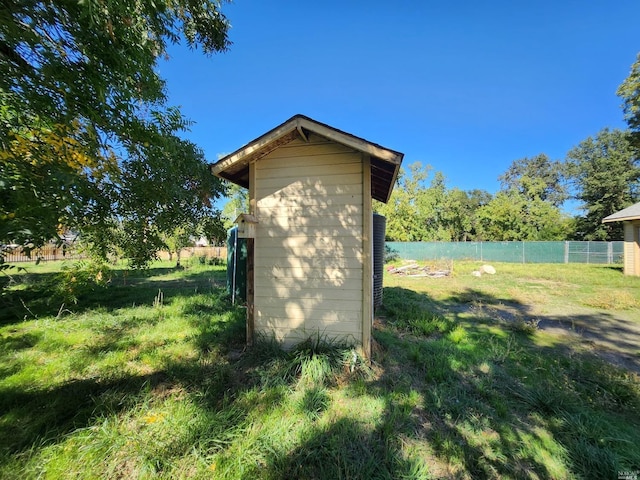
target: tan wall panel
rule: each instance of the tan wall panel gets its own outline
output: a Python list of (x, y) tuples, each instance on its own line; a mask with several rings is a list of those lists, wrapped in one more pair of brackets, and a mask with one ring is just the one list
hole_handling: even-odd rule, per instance
[(336, 339), (348, 343), (359, 344), (360, 332), (342, 332), (324, 329), (325, 330), (316, 330), (300, 328), (301, 329), (283, 328), (272, 328), (262, 328), (257, 329), (258, 335), (268, 339), (273, 338), (287, 347), (291, 347), (310, 338), (315, 341), (319, 336), (323, 339)]
[(634, 275), (640, 276), (640, 221), (636, 220), (636, 221), (632, 222), (634, 233), (635, 242), (634, 243), (634, 258), (635, 262), (634, 269)]
[(318, 182), (312, 186), (300, 189), (301, 184), (298, 184), (293, 180), (285, 186), (278, 185), (265, 188), (258, 189), (258, 193), (262, 199), (267, 199), (264, 197), (275, 197), (279, 198), (294, 197), (329, 197), (335, 195), (362, 195), (362, 186), (358, 183), (346, 183), (343, 176), (343, 180), (341, 183), (337, 177), (333, 183), (326, 182), (322, 183)]
[(361, 247), (348, 247), (340, 246), (339, 248), (331, 247), (316, 247), (312, 245), (306, 245), (287, 250), (281, 247), (262, 247), (261, 252), (262, 258), (274, 260), (281, 260), (284, 253), (294, 252), (295, 255), (303, 258), (312, 257), (334, 258), (337, 254), (342, 257), (355, 258), (362, 262), (362, 251)]
[(288, 214), (285, 208), (308, 207), (313, 208), (318, 206), (316, 214), (326, 216), (338, 213), (343, 213), (347, 208), (350, 213), (357, 214), (362, 211), (362, 206), (360, 202), (362, 191), (354, 193), (354, 192), (344, 194), (336, 192), (330, 195), (323, 194), (305, 195), (288, 195), (282, 192), (260, 199), (257, 203), (260, 215), (259, 220), (269, 215), (278, 214), (277, 212), (284, 212), (280, 214)]
[(624, 267), (625, 274), (630, 275), (640, 276), (640, 221), (635, 220), (633, 221), (624, 223), (625, 235), (625, 269)]
[(337, 170), (343, 174), (354, 174), (362, 172), (362, 167), (357, 157), (351, 154), (347, 154), (339, 156), (328, 156), (322, 164), (318, 164), (314, 161), (318, 157), (308, 156), (300, 158), (294, 163), (288, 159), (280, 162), (281, 166), (275, 166), (273, 161), (268, 162), (268, 165), (262, 165), (256, 175), (258, 183), (264, 180), (270, 180), (276, 178), (289, 180), (298, 178), (298, 175), (307, 176), (323, 176), (334, 172), (327, 172), (327, 167)]
[(301, 287), (299, 282), (294, 282), (293, 279), (282, 279), (282, 281), (264, 288), (257, 297), (268, 300), (279, 301), (290, 299), (294, 294), (296, 299), (310, 299), (318, 301), (327, 300), (349, 300), (360, 299), (362, 290), (353, 287), (355, 285), (346, 285), (345, 288), (332, 288), (332, 285), (324, 283), (320, 280), (316, 282), (309, 282), (309, 286)]
[(632, 222), (624, 222), (624, 275), (635, 275), (635, 257), (636, 251), (634, 226), (633, 226)]
[(352, 292), (361, 291), (361, 285), (357, 285), (356, 282), (344, 282), (337, 290), (335, 280), (330, 278), (307, 278), (303, 284), (299, 279), (292, 277), (281, 277), (275, 278), (266, 272), (262, 277), (261, 291), (258, 296), (276, 296), (281, 297), (292, 293), (304, 295), (311, 290), (315, 294), (324, 294), (325, 291), (332, 293), (323, 298), (332, 298), (336, 291)]
[(338, 312), (345, 317), (349, 317), (348, 312), (359, 314), (360, 310), (360, 299), (334, 299), (330, 302), (326, 302), (324, 298), (301, 298), (297, 296), (293, 298), (259, 297), (261, 306), (260, 311), (266, 314), (270, 312), (279, 312), (283, 309), (290, 314), (289, 318), (302, 318), (311, 319), (316, 315), (323, 317), (326, 312), (333, 314)]
[[(312, 226), (304, 227), (296, 227), (288, 230), (273, 224), (270, 228), (264, 225), (258, 225), (256, 236), (268, 239), (280, 239), (279, 242), (287, 242), (291, 239), (297, 239), (299, 244), (305, 243), (323, 245), (323, 239), (327, 241), (333, 240), (338, 248), (342, 245), (349, 246), (348, 239), (354, 237), (359, 240), (361, 239), (357, 225), (350, 228), (344, 227), (319, 226), (315, 230)], [(259, 246), (269, 246), (267, 242), (261, 242)], [(291, 245), (290, 241), (289, 243), (281, 243), (281, 245)], [(275, 245), (279, 245), (276, 240)]]
[(345, 148), (323, 140), (313, 145), (296, 142), (276, 150), (256, 163), (256, 213), (258, 221), (255, 244), (255, 330), (273, 336), (288, 343), (304, 340), (311, 335), (351, 337), (354, 342), (360, 342), (362, 325), (362, 249), (363, 207), (362, 168), (361, 157)]
[(361, 317), (361, 313), (354, 311), (339, 312), (337, 311), (324, 311), (314, 310), (311, 316), (305, 314), (296, 304), (287, 305), (285, 309), (262, 307), (255, 310), (255, 324), (257, 328), (273, 327), (274, 328), (285, 328), (289, 326), (292, 328), (303, 328), (322, 331), (325, 329), (330, 329), (334, 331), (349, 332), (355, 332), (360, 331)]
[(282, 215), (267, 217), (262, 215), (259, 221), (263, 230), (270, 230), (271, 233), (285, 233), (281, 236), (288, 236), (287, 233), (301, 228), (305, 229), (312, 228), (317, 224), (321, 222), (322, 228), (327, 228), (334, 229), (345, 228), (353, 230), (354, 236), (359, 235), (355, 229), (360, 230), (362, 226), (362, 215), (349, 215), (345, 216), (336, 214), (334, 215), (324, 215), (315, 217), (308, 215)]
[[(259, 207), (257, 213), (258, 223), (257, 228), (269, 228), (271, 221), (276, 221), (278, 217), (301, 218), (305, 218), (307, 223), (311, 226), (317, 224), (318, 226), (331, 225), (331, 219), (339, 219), (338, 225), (362, 225), (362, 216), (363, 212), (362, 207), (351, 200), (352, 203), (341, 205), (317, 205), (313, 206), (309, 205), (288, 205), (268, 207)], [(296, 233), (296, 230), (291, 230), (292, 234)]]
[(338, 169), (330, 174), (321, 176), (311, 174), (307, 174), (301, 168), (299, 172), (292, 168), (291, 176), (285, 177), (280, 177), (266, 178), (260, 181), (256, 187), (256, 193), (258, 200), (276, 191), (282, 191), (291, 195), (304, 195), (317, 192), (321, 194), (325, 193), (322, 187), (334, 185), (358, 185), (361, 181), (361, 174), (357, 173), (343, 173)]
[(330, 248), (338, 250), (358, 247), (362, 248), (362, 243), (361, 239), (353, 236), (327, 236), (320, 232), (309, 232), (308, 236), (303, 233), (275, 231), (265, 231), (258, 228), (258, 234), (262, 236), (255, 241), (260, 249), (273, 247), (286, 249), (301, 248), (313, 246), (317, 248)]
[(314, 256), (294, 255), (290, 254), (285, 257), (266, 257), (261, 255), (255, 259), (255, 268), (258, 269), (262, 268), (266, 270), (275, 269), (294, 269), (327, 271), (329, 269), (341, 270), (350, 269), (360, 269), (362, 264), (362, 258), (346, 256)]
[(315, 137), (317, 140), (306, 143), (301, 140), (295, 140), (286, 145), (279, 148), (261, 159), (261, 162), (266, 160), (270, 161), (264, 167), (268, 168), (272, 165), (284, 165), (284, 163), (270, 163), (279, 159), (285, 161), (291, 159), (295, 161), (299, 158), (304, 158), (311, 156), (325, 157), (334, 155), (339, 156), (346, 153), (351, 154), (358, 154), (354, 150), (346, 146)]
[(273, 280), (277, 280), (283, 278), (291, 278), (299, 280), (302, 286), (309, 279), (323, 279), (333, 283), (329, 284), (333, 288), (338, 287), (343, 288), (348, 282), (360, 282), (362, 278), (362, 269), (340, 269), (328, 268), (316, 269), (302, 268), (266, 267), (258, 267), (254, 269), (256, 285), (260, 284), (262, 286), (269, 285)]

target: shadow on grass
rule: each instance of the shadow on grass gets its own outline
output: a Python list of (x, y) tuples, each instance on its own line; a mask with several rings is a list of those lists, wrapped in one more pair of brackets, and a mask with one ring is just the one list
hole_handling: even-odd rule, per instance
[[(11, 457), (63, 441), (69, 433), (95, 425), (108, 416), (115, 416), (144, 404), (154, 392), (180, 390), (195, 394), (205, 409), (219, 409), (226, 392), (247, 388), (223, 356), (231, 350), (244, 345), (244, 309), (229, 306), (224, 289), (212, 287), (211, 280), (217, 281), (222, 274), (218, 271), (197, 271), (193, 273), (183, 271), (178, 279), (161, 281), (168, 302), (181, 301), (185, 304), (177, 314), (185, 316), (194, 329), (189, 342), (195, 344), (203, 355), (197, 358), (180, 359), (167, 354), (160, 358), (163, 367), (149, 374), (128, 374), (125, 364), (114, 368), (111, 375), (108, 370), (93, 378), (76, 378), (52, 387), (24, 386), (17, 380), (0, 388), (0, 465)], [(82, 326), (96, 333), (89, 345), (75, 345), (68, 352), (64, 362), (82, 377), (92, 368), (92, 363), (111, 353), (135, 351), (138, 358), (157, 355), (160, 348), (166, 346), (162, 339), (158, 342), (149, 342), (142, 348), (136, 338), (136, 331), (161, 321), (162, 309), (154, 309), (149, 319), (135, 316), (96, 318), (96, 325)], [(10, 334), (0, 336), (0, 378), (4, 379), (26, 368), (47, 368), (36, 357), (20, 357), (21, 352), (37, 347), (43, 335), (8, 330)], [(131, 305), (128, 300), (123, 303), (113, 295), (122, 288), (130, 289), (138, 304), (154, 291), (158, 283), (149, 275), (135, 280), (135, 286), (120, 287), (111, 285), (104, 290), (110, 310)], [(94, 294), (78, 310), (89, 310), (94, 303), (101, 304), (102, 291)], [(208, 301), (184, 302), (186, 298), (206, 292)], [(48, 343), (44, 349), (59, 348), (56, 343)]]
[[(152, 305), (161, 290), (167, 301), (173, 295), (183, 292), (197, 292), (225, 284), (226, 272), (222, 267), (209, 269), (195, 268), (153, 268), (146, 270), (132, 271), (122, 268), (115, 268), (110, 271), (111, 278), (106, 285), (89, 284), (78, 289), (77, 298), (73, 301), (61, 294), (55, 293), (62, 280), (59, 272), (33, 273), (15, 277), (19, 288), (4, 289), (0, 298), (0, 326), (44, 316), (83, 312), (91, 309), (102, 308), (108, 311), (138, 305)], [(166, 275), (177, 275), (172, 279), (166, 279)]]
[[(616, 370), (577, 350), (537, 346), (531, 335), (485, 316), (471, 319), (456, 312), (446, 319), (443, 314), (456, 299), (439, 302), (426, 295), (399, 288), (385, 289), (385, 320), (375, 332), (377, 375), (348, 381), (344, 386), (352, 398), (381, 401), (380, 417), (366, 421), (330, 408), (332, 398), (320, 381), (310, 385), (301, 397), (300, 409), (310, 422), (293, 446), (282, 447), (266, 439), (260, 440), (265, 463), (255, 466), (255, 478), (435, 478), (557, 478), (579, 476), (586, 478), (612, 478), (619, 470), (636, 468), (640, 461), (634, 446), (638, 443), (640, 400), (637, 384)], [(215, 436), (238, 431), (243, 422), (257, 422), (257, 413), (273, 411), (289, 397), (302, 371), (299, 359), (266, 343), (235, 359), (230, 354), (244, 345), (244, 310), (226, 305), (222, 290), (215, 290), (216, 300), (189, 302), (181, 312), (195, 329), (191, 340), (201, 354), (195, 359), (167, 358), (161, 370), (147, 375), (129, 375), (120, 370), (119, 376), (81, 379), (48, 389), (5, 387), (0, 394), (0, 411), (8, 413), (0, 424), (1, 462), (65, 440), (72, 432), (98, 425), (102, 419), (143, 408), (150, 395), (179, 390), (196, 399), (201, 409), (209, 415), (206, 422), (193, 425), (185, 450), (200, 441), (219, 450), (227, 444)], [(103, 327), (97, 349), (87, 353), (89, 359), (104, 352), (137, 347), (126, 342), (129, 330), (140, 326), (133, 320)], [(2, 345), (0, 352), (12, 354), (36, 345), (37, 335), (12, 337)], [(195, 295), (196, 290), (176, 278), (175, 299)], [(503, 300), (483, 295), (483, 304), (500, 305)], [(504, 335), (488, 334), (489, 325), (504, 329)], [(247, 395), (256, 386), (260, 394)]]
[(425, 470), (413, 460), (403, 459), (398, 447), (398, 442), (390, 441), (390, 436), (384, 432), (384, 421), (381, 427), (371, 429), (353, 419), (342, 417), (326, 426), (317, 426), (306, 433), (303, 440), (296, 448), (284, 455), (277, 452), (270, 456), (265, 467), (266, 474), (263, 478), (329, 479), (346, 478), (374, 479), (419, 478)]
[[(447, 460), (449, 471), (439, 471), (436, 477), (495, 478), (506, 475), (515, 478), (559, 478), (575, 475), (585, 478), (610, 478), (620, 470), (638, 468), (640, 456), (633, 446), (639, 442), (640, 391), (637, 378), (603, 362), (587, 351), (560, 343), (556, 346), (539, 346), (533, 337), (535, 330), (515, 323), (513, 317), (496, 317), (491, 310), (476, 310), (479, 316), (460, 316), (461, 308), (451, 309), (451, 304), (458, 305), (459, 296), (438, 303), (427, 295), (400, 288), (385, 289), (385, 305), (403, 305), (402, 309), (386, 309), (382, 312), (387, 318), (374, 333), (384, 372), (372, 389), (382, 395), (416, 389), (424, 395), (424, 404), (416, 406), (408, 418), (413, 424), (410, 436), (426, 438), (436, 457)], [(425, 327), (416, 331), (408, 317), (415, 316), (416, 304), (429, 311), (421, 315), (427, 322), (438, 323), (443, 312), (452, 311), (453, 324), (446, 324), (429, 335), (420, 335), (420, 331), (430, 331)], [(506, 300), (468, 290), (462, 297), (480, 299), (484, 305), (506, 305)], [(517, 316), (526, 318), (529, 307), (510, 303), (517, 308)], [(466, 337), (452, 335), (463, 324), (469, 333)], [(607, 322), (608, 318), (584, 318), (592, 323)], [(502, 335), (489, 333), (488, 327), (498, 328)], [(395, 408), (392, 401), (387, 410)], [(550, 323), (559, 319), (546, 318)]]
[[(536, 475), (542, 478), (558, 478), (545, 463), (523, 447), (537, 437), (536, 425), (526, 420), (526, 411), (508, 399), (511, 382), (498, 365), (492, 365), (486, 374), (480, 373), (478, 365), (492, 360), (483, 360), (480, 352), (468, 345), (462, 350), (443, 339), (423, 341), (413, 339), (399, 340), (392, 332), (376, 332), (375, 337), (386, 356), (395, 358), (377, 382), (371, 386), (372, 390), (387, 397), (387, 416), (396, 418), (393, 431), (402, 433), (410, 441), (424, 440), (429, 446), (430, 458), (436, 460), (431, 466), (431, 474), (437, 478), (471, 478), (475, 479), (508, 477), (515, 478), (529, 478)], [(402, 402), (414, 388), (423, 399), (410, 409)]]
[[(533, 313), (532, 307), (509, 299), (496, 297), (468, 288), (462, 293), (431, 306), (437, 312), (442, 313), (467, 314), (490, 324), (498, 325), (508, 330), (529, 333), (539, 330), (564, 338), (563, 344), (565, 350), (570, 350), (576, 345), (582, 352), (585, 346), (591, 345), (594, 354), (612, 363), (640, 374), (640, 323), (622, 318), (601, 309), (593, 309), (588, 313), (566, 314), (568, 315)], [(412, 291), (408, 298), (419, 294)]]
[(437, 316), (454, 318), (458, 321), (481, 322), (515, 332), (530, 333), (541, 330), (565, 339), (562, 344), (565, 351), (570, 352), (575, 345), (583, 352), (585, 346), (591, 345), (594, 354), (612, 363), (640, 374), (640, 323), (625, 319), (600, 309), (594, 309), (589, 313), (567, 314), (569, 315), (534, 313), (532, 306), (506, 298), (501, 298), (472, 288), (468, 288), (442, 301), (435, 301), (427, 295), (398, 287), (385, 288), (386, 299), (381, 314), (394, 324), (399, 322), (399, 326), (425, 316), (430, 317)]
[(609, 269), (617, 272), (621, 274), (622, 275), (624, 275), (624, 266), (621, 264), (613, 264), (609, 265), (603, 266), (601, 268)]
[(22, 452), (36, 444), (40, 447), (63, 440), (64, 436), (74, 430), (86, 427), (102, 416), (108, 414), (116, 414), (121, 411), (132, 407), (140, 401), (146, 389), (151, 389), (168, 380), (166, 374), (156, 373), (145, 376), (128, 376), (117, 379), (95, 379), (75, 380), (51, 389), (32, 389), (26, 390), (19, 387), (3, 389), (0, 396), (0, 410), (9, 413), (11, 421), (3, 421), (0, 425), (0, 438), (4, 438), (1, 449), (12, 455)]

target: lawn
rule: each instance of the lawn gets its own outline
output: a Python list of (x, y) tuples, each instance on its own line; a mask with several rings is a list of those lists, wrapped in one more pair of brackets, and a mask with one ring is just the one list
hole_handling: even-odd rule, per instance
[(101, 281), (92, 288), (65, 288), (87, 272), (49, 264), (31, 265), (2, 293), (0, 316), (0, 478), (329, 478), (555, 478), (618, 478), (619, 473), (640, 471), (640, 380), (635, 370), (640, 350), (636, 338), (640, 316), (640, 279), (624, 277), (619, 269), (592, 265), (527, 265), (495, 264), (497, 275), (470, 276), (477, 264), (457, 262), (453, 277), (436, 279), (385, 277), (384, 305), (376, 315), (373, 362), (367, 364), (347, 346), (311, 341), (286, 354), (269, 342), (244, 350), (244, 309), (231, 306), (224, 290), (225, 269), (193, 263), (180, 271), (161, 263), (143, 273), (89, 271)]

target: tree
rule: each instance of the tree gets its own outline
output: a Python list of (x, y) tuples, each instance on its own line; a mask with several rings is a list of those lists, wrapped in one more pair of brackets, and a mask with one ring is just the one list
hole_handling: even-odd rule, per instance
[(249, 199), (248, 190), (236, 184), (229, 182), (225, 182), (227, 186), (226, 193), (227, 201), (222, 210), (222, 216), (224, 220), (224, 225), (227, 230), (233, 227), (235, 221), (241, 213), (249, 213)]
[[(437, 204), (430, 195), (440, 189), (439, 181), (436, 177), (431, 185), (435, 189), (427, 193), (426, 182), (432, 167), (428, 165), (424, 166), (419, 162), (415, 162), (409, 166), (409, 172), (401, 169), (396, 186), (387, 204), (374, 202), (374, 211), (385, 216), (387, 220), (386, 225), (386, 239), (393, 241), (424, 241), (432, 239), (434, 226), (438, 227), (434, 209)], [(438, 178), (442, 175), (435, 174)]]
[(538, 198), (543, 201), (547, 201), (558, 208), (567, 198), (567, 191), (564, 184), (563, 167), (562, 163), (557, 161), (551, 161), (546, 154), (540, 154), (534, 157), (515, 160), (504, 174), (499, 177), (501, 189), (506, 190), (513, 189), (531, 200)]
[(563, 216), (559, 209), (550, 203), (539, 198), (529, 199), (523, 194), (513, 189), (499, 191), (489, 203), (479, 208), (477, 213), (480, 226), (480, 235), (483, 240), (494, 241), (548, 241), (565, 239), (569, 228), (569, 220)]
[[(157, 60), (166, 54), (167, 46), (185, 39), (190, 48), (200, 47), (206, 55), (228, 49), (228, 23), (217, 0), (168, 0), (131, 2), (127, 0), (95, 0), (77, 1), (2, 2), (0, 14), (0, 243), (14, 242), (37, 247), (68, 229), (79, 231), (95, 252), (104, 256), (117, 238), (136, 264), (144, 265), (161, 243), (161, 234), (215, 214), (211, 201), (222, 192), (221, 183), (209, 174), (203, 154), (195, 145), (178, 137), (190, 124), (175, 107), (168, 106), (164, 82), (157, 74)], [(115, 234), (122, 227), (125, 234)]]
[(421, 165), (417, 162), (409, 166), (410, 171), (408, 175), (405, 169), (401, 168), (396, 181), (396, 185), (387, 203), (374, 202), (373, 208), (375, 212), (386, 216), (386, 239), (392, 241), (416, 241), (422, 238), (423, 232), (418, 224), (416, 203), (415, 199), (427, 176), (429, 167), (423, 171)]
[(622, 226), (618, 224), (601, 224), (603, 218), (638, 201), (640, 192), (640, 167), (638, 151), (633, 148), (630, 142), (628, 132), (615, 129), (611, 130), (605, 128), (594, 137), (587, 138), (567, 154), (568, 171), (575, 190), (574, 197), (583, 203), (581, 207), (586, 213), (577, 220), (577, 237), (586, 240), (618, 240), (622, 238)]
[(464, 241), (474, 239), (477, 234), (477, 226), (476, 212), (479, 207), (487, 203), (492, 197), (488, 192), (480, 190), (465, 192), (458, 189), (447, 190), (444, 174), (435, 171), (429, 185), (426, 184), (432, 169), (429, 165), (423, 166), (419, 161), (409, 165), (409, 173), (402, 169), (388, 204), (374, 203), (374, 210), (387, 218), (386, 239), (393, 241)]
[(562, 163), (555, 161), (551, 161), (544, 153), (531, 158), (524, 158), (514, 161), (505, 173), (498, 177), (502, 189), (488, 202), (477, 209), (478, 237), (483, 240), (496, 241), (535, 241), (562, 240), (566, 238), (570, 227), (569, 219), (562, 214), (559, 207), (567, 197)]
[(435, 172), (428, 188), (423, 189), (418, 192), (416, 196), (416, 205), (418, 209), (418, 217), (424, 226), (424, 237), (420, 240), (427, 241), (451, 241), (451, 235), (446, 224), (446, 200), (447, 194), (446, 181), (444, 175), (440, 172)]
[(631, 136), (632, 141), (636, 148), (640, 148), (640, 52), (634, 64), (633, 64), (629, 75), (618, 88), (617, 95), (623, 99), (623, 110), (625, 119), (632, 133)]
[(444, 226), (448, 231), (449, 238), (454, 241), (469, 241), (478, 240), (479, 231), (479, 226), (477, 214), (479, 208), (489, 203), (492, 198), (491, 194), (483, 190), (478, 190), (464, 191), (457, 188), (453, 188), (447, 192), (444, 203), (442, 222)]
[(221, 215), (221, 212), (217, 212), (217, 214), (203, 218), (201, 222), (197, 225), (196, 232), (199, 236), (206, 238), (211, 245), (222, 245), (226, 242), (227, 234), (227, 229), (225, 226), (224, 220)]
[(176, 268), (181, 268), (181, 250), (193, 244), (191, 234), (185, 227), (179, 227), (170, 233), (163, 233), (162, 237), (165, 247), (168, 251), (170, 260), (172, 260), (174, 253), (176, 256)]

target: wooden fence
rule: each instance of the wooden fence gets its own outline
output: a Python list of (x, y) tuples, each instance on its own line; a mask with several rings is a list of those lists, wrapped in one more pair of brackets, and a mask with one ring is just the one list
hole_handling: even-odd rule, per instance
[[(207, 260), (215, 258), (222, 258), (226, 263), (227, 254), (227, 250), (226, 246), (219, 246), (215, 247), (209, 246), (205, 246), (201, 247), (189, 247), (182, 249), (180, 255), (182, 262), (190, 259)], [(161, 260), (169, 260), (170, 258), (175, 259), (175, 253), (171, 255), (166, 251), (161, 251), (157, 253)]]
[[(30, 257), (19, 247), (14, 248), (7, 251), (4, 256), (5, 263), (15, 263), (35, 261), (37, 260), (44, 261), (69, 260), (86, 258), (87, 257), (71, 245), (62, 247), (51, 244), (40, 248), (32, 250)], [(186, 261), (190, 259), (204, 260), (204, 262), (214, 258), (220, 258), (226, 262), (227, 255), (227, 251), (226, 247), (208, 247), (188, 247), (181, 250), (181, 260)], [(169, 252), (163, 251), (157, 253), (160, 259), (167, 260), (171, 257), (175, 259), (175, 254), (169, 256)]]
[(87, 257), (71, 245), (58, 246), (54, 244), (49, 244), (42, 247), (31, 250), (29, 256), (21, 247), (11, 248), (7, 249), (4, 254), (4, 262), (9, 263), (15, 263), (35, 261), (49, 261), (79, 259)]

